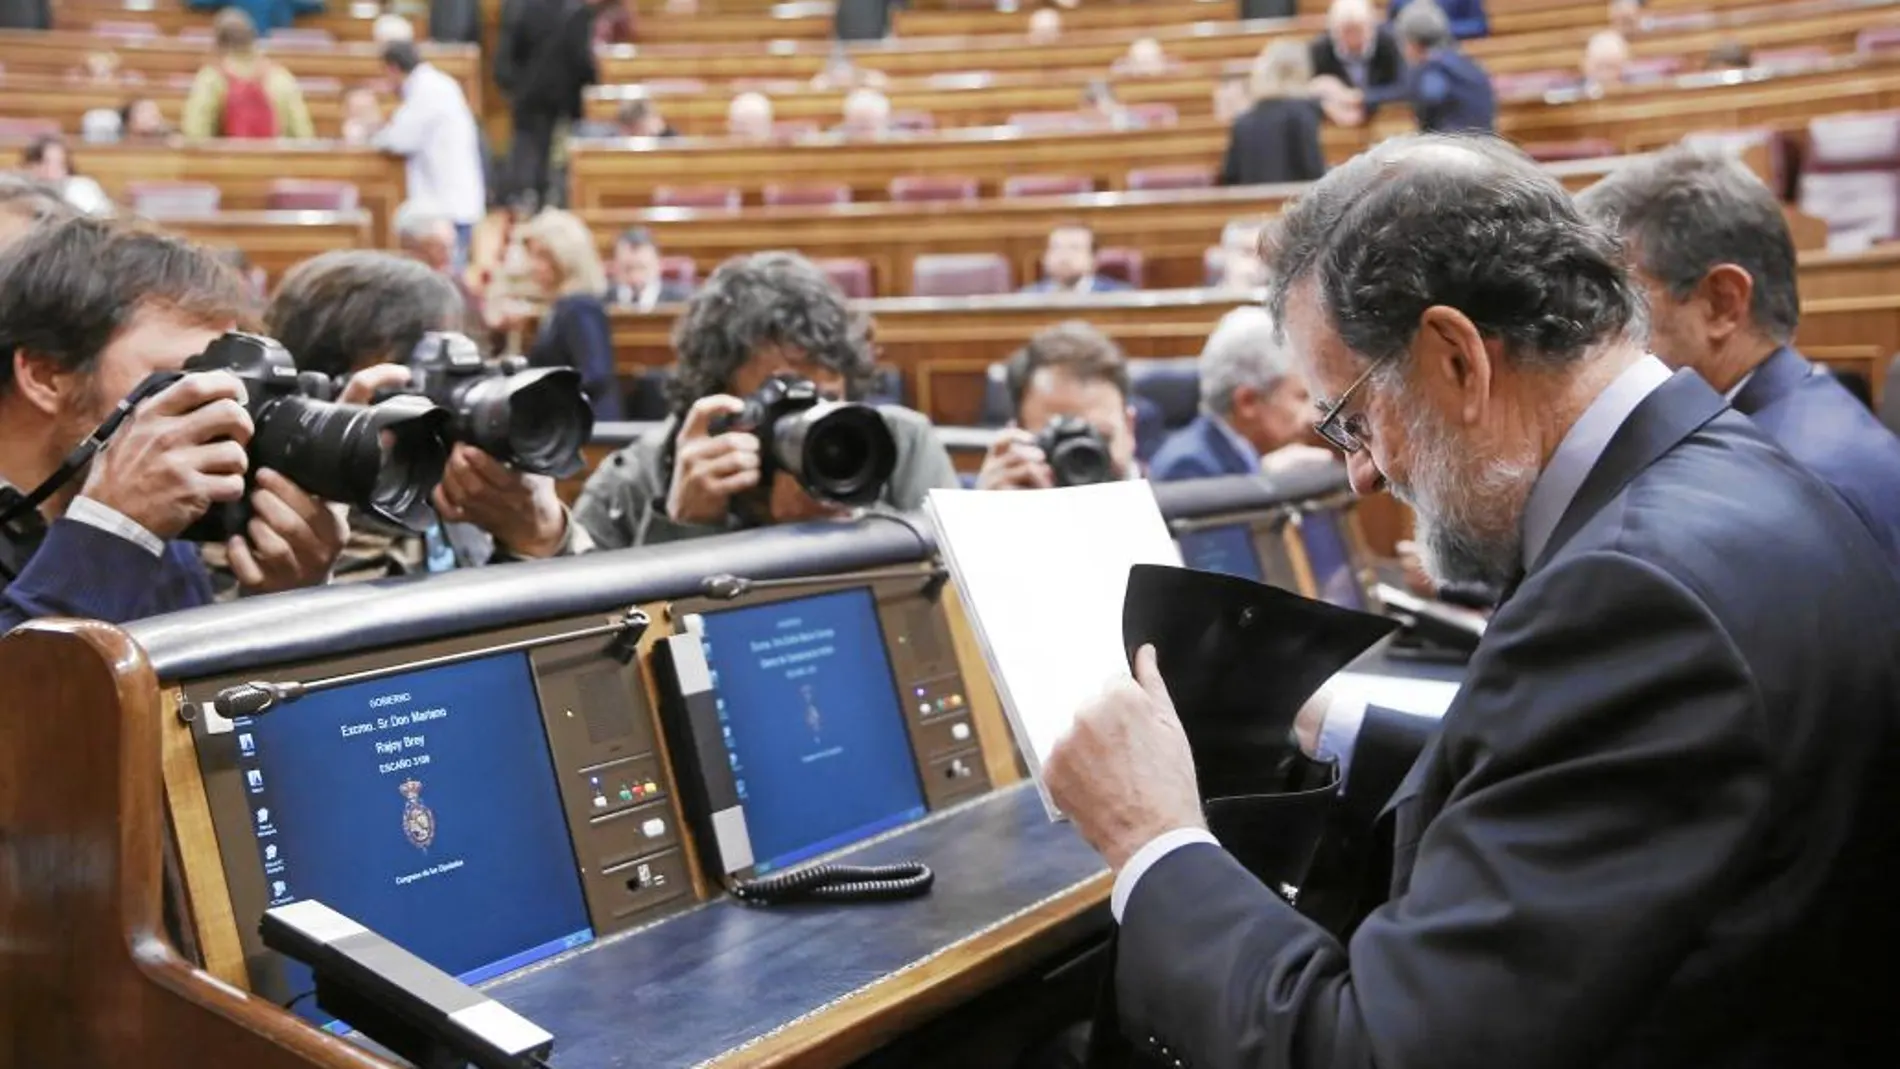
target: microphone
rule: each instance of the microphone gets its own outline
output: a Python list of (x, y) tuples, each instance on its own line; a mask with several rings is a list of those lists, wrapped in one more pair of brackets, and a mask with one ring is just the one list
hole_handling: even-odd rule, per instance
[(928, 600), (936, 600), (950, 575), (940, 563), (933, 560), (928, 569), (907, 566), (773, 579), (753, 579), (726, 573), (719, 573), (705, 577), (700, 584), (701, 595), (712, 599), (726, 601), (735, 600), (756, 589), (782, 589), (842, 583), (869, 582), (908, 578), (923, 581), (922, 593)]
[(215, 697), (213, 707), (218, 714), (228, 720), (259, 715), (281, 704), (296, 700), (302, 696), (305, 688), (300, 683), (292, 682), (279, 684), (261, 681), (254, 681), (222, 689)]
[(729, 573), (722, 573), (706, 577), (700, 585), (705, 596), (720, 600), (733, 600), (748, 592), (751, 587), (751, 581)]

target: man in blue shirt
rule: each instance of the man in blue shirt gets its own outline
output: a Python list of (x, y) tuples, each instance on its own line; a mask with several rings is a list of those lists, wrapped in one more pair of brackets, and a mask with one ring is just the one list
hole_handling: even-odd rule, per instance
[[(36, 224), (0, 260), (0, 482), (9, 503), (39, 487), (149, 374), (176, 368), (239, 321), (248, 301), (241, 280), (206, 252), (172, 239), (82, 217)], [(0, 633), (36, 616), (61, 615), (123, 622), (206, 603), (212, 591), (195, 547), (173, 540), (210, 507), (246, 494), (247, 442), (253, 430), (239, 379), (216, 372), (189, 375), (143, 402), (84, 471), (0, 531)], [(233, 571), (246, 591), (264, 592), (323, 582), (344, 538), (343, 522), (326, 505), (274, 471), (260, 470), (250, 497), (255, 516), (247, 531), (224, 544)]]
[(1791, 345), (1799, 314), (1795, 248), (1781, 208), (1771, 191), (1736, 158), (1678, 147), (1618, 170), (1579, 196), (1582, 211), (1621, 235), (1638, 277), (1649, 293), (1651, 349), (1670, 366), (1693, 369), (1833, 488), (1871, 529), (1895, 565), (1900, 567), (1900, 441), (1826, 370), (1808, 361)]
[(1420, 131), (1429, 133), (1490, 132), (1496, 127), (1496, 97), (1487, 72), (1459, 50), (1454, 25), (1445, 10), (1431, 0), (1414, 0), (1394, 17), (1393, 26), (1408, 64), (1406, 76), (1398, 85), (1368, 92), (1364, 98), (1368, 111), (1387, 101), (1405, 100), (1412, 106)]

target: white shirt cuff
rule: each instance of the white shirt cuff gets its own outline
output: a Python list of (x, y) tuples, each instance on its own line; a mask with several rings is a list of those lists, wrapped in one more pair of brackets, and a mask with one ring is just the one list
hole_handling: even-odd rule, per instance
[(1332, 701), (1320, 731), (1317, 746), (1317, 759), (1337, 761), (1342, 789), (1350, 768), (1351, 760), (1358, 736), (1363, 726), (1367, 703), (1366, 697), (1350, 688), (1342, 688)]
[(1218, 840), (1204, 828), (1179, 828), (1164, 833), (1149, 841), (1132, 855), (1116, 878), (1111, 894), (1111, 912), (1117, 923), (1121, 921), (1127, 902), (1140, 878), (1150, 868), (1168, 854), (1182, 847), (1199, 843), (1219, 846)]
[(69, 505), (63, 517), (89, 525), (142, 547), (155, 557), (161, 557), (164, 552), (164, 542), (144, 527), (116, 510), (91, 498), (77, 497)]

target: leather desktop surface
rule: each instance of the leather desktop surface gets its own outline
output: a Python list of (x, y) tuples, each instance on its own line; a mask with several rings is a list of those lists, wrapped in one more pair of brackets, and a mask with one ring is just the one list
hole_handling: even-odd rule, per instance
[[(933, 891), (921, 898), (896, 903), (746, 907), (725, 898), (488, 985), (485, 992), (557, 1037), (550, 1064), (557, 1069), (656, 1069), (693, 1066), (727, 1053), (957, 945), (1106, 871), (1100, 859), (1067, 824), (1050, 822), (1033, 784), (998, 791), (833, 859), (859, 865), (921, 859), (937, 873)], [(1109, 923), (1105, 900), (1100, 909), (1103, 931)]]

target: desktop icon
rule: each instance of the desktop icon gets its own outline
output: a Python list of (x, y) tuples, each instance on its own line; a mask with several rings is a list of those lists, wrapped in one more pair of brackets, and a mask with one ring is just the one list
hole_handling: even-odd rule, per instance
[(262, 791), (263, 787), (263, 779), (261, 771), (256, 769), (251, 769), (246, 772), (246, 780), (250, 790), (253, 793), (258, 793)]
[(279, 849), (276, 845), (266, 845), (264, 853), (266, 861), (274, 861), (278, 858)]
[(238, 745), (241, 755), (248, 756), (254, 755), (255, 751), (255, 744), (253, 735), (249, 733), (242, 733), (237, 736)]
[(287, 882), (280, 880), (272, 882), (272, 894), (273, 898), (283, 898), (287, 893)]
[(260, 807), (255, 812), (255, 817), (257, 825), (264, 825), (269, 822), (270, 812), (268, 808)]

